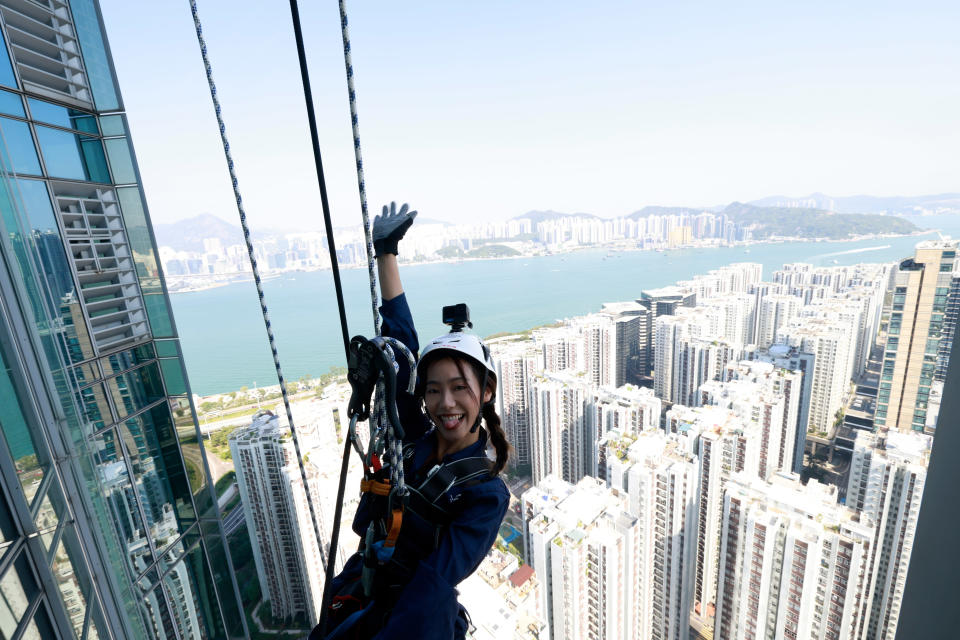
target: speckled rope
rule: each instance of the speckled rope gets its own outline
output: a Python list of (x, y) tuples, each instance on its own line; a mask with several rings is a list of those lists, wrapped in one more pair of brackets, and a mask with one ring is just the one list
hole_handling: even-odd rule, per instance
[(225, 126), (204, 38), (195, 0), (189, 1), (208, 82), (209, 89), (219, 127), (220, 134), (245, 241), (249, 257), (270, 347), (296, 454), (314, 532), (320, 552), (323, 565), (327, 564), (326, 556), (310, 489), (290, 404), (285, 379), (283, 375), (257, 263), (243, 205), (229, 143), (225, 133)]
[(352, 60), (345, 0), (339, 0), (339, 7), (341, 22), (341, 28), (346, 72), (357, 178), (367, 256), (370, 291), (375, 332), (377, 336), (381, 336), (381, 327), (378, 309), (379, 304), (377, 292), (377, 283), (371, 227), (369, 217), (360, 141)]

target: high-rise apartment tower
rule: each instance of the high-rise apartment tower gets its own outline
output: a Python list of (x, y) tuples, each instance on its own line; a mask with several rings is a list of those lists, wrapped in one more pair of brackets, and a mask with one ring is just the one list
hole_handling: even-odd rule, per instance
[(0, 419), (0, 581), (5, 603), (0, 620), (0, 636), (7, 638), (222, 639), (247, 635), (194, 412), (121, 100), (96, 0), (0, 0)]

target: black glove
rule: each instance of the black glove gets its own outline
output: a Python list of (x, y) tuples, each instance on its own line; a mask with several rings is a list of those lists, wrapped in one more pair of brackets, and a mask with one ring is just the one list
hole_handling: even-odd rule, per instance
[(404, 203), (398, 212), (394, 201), (388, 207), (384, 205), (382, 214), (375, 217), (372, 232), (372, 239), (376, 258), (386, 254), (398, 255), (398, 242), (403, 237), (417, 215), (417, 211), (408, 211), (408, 205)]

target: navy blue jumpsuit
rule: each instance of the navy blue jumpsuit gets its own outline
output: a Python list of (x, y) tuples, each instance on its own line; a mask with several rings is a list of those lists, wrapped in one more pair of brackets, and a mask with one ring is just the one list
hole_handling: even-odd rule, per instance
[[(464, 637), (466, 626), (459, 614), (456, 585), (474, 572), (494, 543), (509, 504), (509, 493), (501, 477), (492, 477), (477, 484), (454, 488), (442, 498), (444, 509), (456, 514), (435, 549), (420, 560), (398, 598), (384, 627), (373, 637), (377, 639), (417, 638), (424, 640), (450, 640)], [(401, 369), (398, 375), (398, 411), (406, 433), (406, 443), (413, 442), (413, 459), (406, 464), (405, 482), (418, 487), (434, 464), (485, 455), (488, 439), (485, 429), (480, 429), (478, 442), (439, 461), (433, 460), (436, 439), (432, 424), (422, 410), (419, 399), (414, 399), (405, 392), (410, 373), (403, 357), (398, 355)], [(419, 350), (419, 342), (405, 295), (401, 294), (381, 305), (383, 335), (399, 339), (416, 354)], [(435, 532), (416, 517), (404, 517), (401, 536), (432, 540)], [(362, 560), (359, 554), (353, 554), (332, 585), (335, 594), (341, 585), (357, 578), (361, 573)], [(363, 538), (371, 519), (369, 494), (364, 494), (353, 522), (353, 530)]]

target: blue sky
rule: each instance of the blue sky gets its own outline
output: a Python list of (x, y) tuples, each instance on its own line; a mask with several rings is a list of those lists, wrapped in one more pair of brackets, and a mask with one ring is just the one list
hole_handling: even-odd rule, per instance
[[(373, 210), (391, 199), (411, 202), (423, 215), (453, 221), (502, 220), (535, 208), (589, 212), (604, 216), (623, 215), (648, 204), (706, 206), (776, 194), (911, 195), (960, 190), (960, 2), (809, 2), (796, 6), (766, 2), (710, 3), (566, 2), (386, 2), (369, 0), (348, 3), (368, 195)], [(236, 213), (187, 2), (141, 3), (100, 0), (154, 222), (167, 222), (206, 212), (234, 221)], [(323, 223), (287, 2), (198, 1), (247, 210), (253, 225), (319, 229)], [(329, 2), (300, 3), (334, 224), (351, 224), (360, 220), (337, 6)]]

